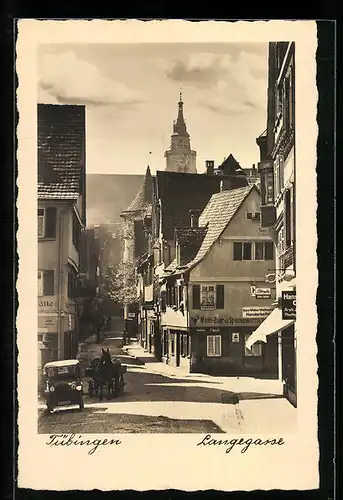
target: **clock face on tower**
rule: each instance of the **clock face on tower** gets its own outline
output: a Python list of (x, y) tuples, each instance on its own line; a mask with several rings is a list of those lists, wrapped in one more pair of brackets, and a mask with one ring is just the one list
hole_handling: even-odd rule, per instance
[(176, 163), (179, 170), (179, 171), (183, 171), (187, 166), (189, 162), (189, 155), (185, 154), (181, 155), (178, 155), (177, 160), (176, 158)]

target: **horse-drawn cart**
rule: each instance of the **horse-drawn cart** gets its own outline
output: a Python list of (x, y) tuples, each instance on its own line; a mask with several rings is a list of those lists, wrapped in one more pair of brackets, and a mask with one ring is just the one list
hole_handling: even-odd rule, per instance
[(111, 356), (108, 349), (106, 352), (103, 348), (101, 358), (95, 358), (91, 360), (89, 366), (85, 371), (85, 375), (89, 377), (88, 386), (88, 393), (90, 397), (98, 397), (101, 401), (103, 398), (104, 390), (107, 394), (107, 399), (116, 398), (123, 394), (124, 390), (124, 374), (127, 370), (126, 366), (121, 364), (119, 360)]

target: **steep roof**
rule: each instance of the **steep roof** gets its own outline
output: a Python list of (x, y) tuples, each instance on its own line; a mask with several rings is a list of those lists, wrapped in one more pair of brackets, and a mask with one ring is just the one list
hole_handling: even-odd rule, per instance
[(38, 198), (43, 199), (51, 198), (72, 200), (77, 199), (80, 193), (84, 190), (85, 160), (85, 107), (73, 105), (56, 105), (38, 104), (37, 134), (38, 138)]
[(239, 163), (231, 153), (221, 164), (218, 168), (222, 173), (226, 175), (239, 174), (244, 174), (244, 172), (242, 168)]
[(152, 178), (149, 165), (148, 165), (144, 179), (141, 186), (133, 200), (125, 210), (123, 210), (123, 213), (127, 213), (143, 211), (147, 210), (151, 212), (152, 196), (152, 188), (153, 190), (152, 182)]
[(199, 227), (207, 227), (207, 231), (200, 248), (196, 256), (193, 261), (189, 262), (188, 267), (193, 267), (203, 259), (215, 242), (220, 236), (234, 216), (237, 211), (252, 190), (255, 189), (259, 192), (255, 184), (243, 187), (236, 189), (224, 191), (214, 194), (211, 198), (199, 219)]
[(220, 176), (209, 176), (205, 174), (197, 174), (161, 171), (156, 171), (156, 177), (158, 198), (161, 200), (162, 212), (162, 231), (165, 239), (172, 240), (174, 237), (174, 229), (177, 227), (189, 227), (190, 223), (190, 216), (189, 211), (192, 209), (204, 209), (212, 194), (219, 191), (221, 178)]

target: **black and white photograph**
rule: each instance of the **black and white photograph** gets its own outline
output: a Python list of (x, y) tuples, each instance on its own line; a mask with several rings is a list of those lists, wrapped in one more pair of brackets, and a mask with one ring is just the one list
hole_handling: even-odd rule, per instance
[[(203, 37), (186, 21), (179, 21), (188, 37), (154, 36), (153, 23), (131, 22), (153, 37), (146, 41), (120, 38), (114, 31), (120, 20), (97, 25), (98, 38), (91, 36), (91, 21), (78, 40), (74, 33), (83, 30), (82, 21), (32, 21), (31, 32), (42, 27), (42, 38), (37, 37), (30, 84), (33, 94), (21, 99), (35, 115), (30, 122), (36, 130), (25, 137), (37, 164), (19, 162), (19, 170), (27, 168), (31, 177), (26, 189), (33, 199), (26, 215), (23, 200), (20, 216), (29, 219), (36, 247), (31, 253), (22, 238), (20, 252), (28, 255), (28, 272), (37, 279), (27, 300), (34, 327), (23, 341), (19, 369), (19, 392), (27, 363), (30, 367), (32, 420), (46, 460), (61, 460), (62, 451), (73, 464), (73, 453), (90, 460), (118, 461), (128, 439), (134, 455), (134, 439), (187, 439), (187, 449), (178, 444), (177, 459), (191, 451), (202, 455), (201, 475), (216, 455), (224, 471), (235, 453), (242, 477), (261, 456), (261, 463), (275, 462), (291, 440), (294, 444), (304, 426), (312, 427), (313, 463), (300, 483), (316, 485), (316, 401), (305, 402), (304, 395), (316, 397), (316, 303), (316, 204), (315, 178), (316, 156), (316, 95), (307, 102), (297, 78), (305, 73), (301, 61), (307, 46), (298, 41), (301, 30), (277, 30), (270, 37), (264, 23), (242, 23), (242, 38), (238, 26), (230, 26), (236, 35), (216, 40), (206, 36), (207, 23), (203, 23)], [(98, 482), (82, 486), (70, 477), (60, 489), (97, 488)], [(230, 480), (221, 479), (224, 486), (208, 481), (209, 488), (230, 490)], [(305, 32), (308, 25), (310, 41), (315, 41), (315, 25), (304, 21)], [(170, 479), (169, 487), (185, 489), (187, 482)], [(162, 452), (151, 451), (153, 460), (163, 460)], [(115, 477), (110, 489), (121, 489)], [(169, 28), (173, 32), (173, 21), (163, 21)], [(309, 91), (315, 90), (315, 81), (310, 80)], [(304, 129), (305, 119), (310, 118), (310, 128)], [(312, 411), (310, 420), (300, 412)], [(309, 140), (308, 150), (299, 139)], [(188, 489), (200, 489), (192, 483)]]

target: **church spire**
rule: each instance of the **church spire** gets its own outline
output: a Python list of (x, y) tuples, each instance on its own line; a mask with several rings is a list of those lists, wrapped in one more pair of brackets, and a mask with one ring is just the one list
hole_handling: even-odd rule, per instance
[(186, 124), (184, 118), (183, 111), (183, 107), (182, 92), (180, 89), (180, 99), (178, 103), (178, 114), (177, 119), (174, 125), (174, 133), (178, 134), (179, 135), (189, 137), (189, 135), (187, 131)]

